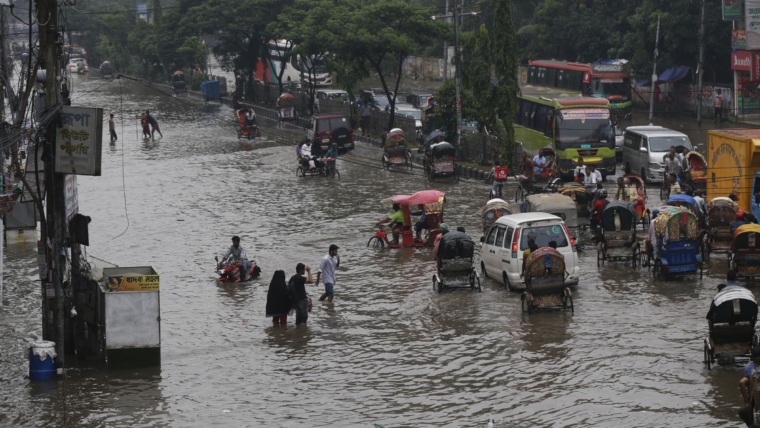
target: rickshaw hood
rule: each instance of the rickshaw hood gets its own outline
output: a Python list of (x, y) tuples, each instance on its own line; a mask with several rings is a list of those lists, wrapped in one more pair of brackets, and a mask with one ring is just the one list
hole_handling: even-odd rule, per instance
[(411, 195), (396, 195), (391, 198), (383, 200), (383, 203), (396, 203), (400, 205), (413, 205), (428, 204), (438, 202), (445, 196), (445, 193), (437, 190), (424, 190)]
[(760, 225), (756, 224), (746, 224), (738, 227), (735, 231), (733, 237), (735, 238), (740, 235), (744, 233), (748, 233), (752, 232), (756, 233), (760, 233)]

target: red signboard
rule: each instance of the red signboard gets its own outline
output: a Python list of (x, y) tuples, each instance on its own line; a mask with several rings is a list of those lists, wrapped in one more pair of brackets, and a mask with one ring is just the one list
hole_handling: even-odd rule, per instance
[(751, 54), (751, 68), (750, 70), (751, 80), (755, 81), (760, 80), (760, 52), (752, 51)]
[(740, 50), (738, 51), (733, 51), (731, 54), (731, 69), (738, 71), (751, 71), (751, 53), (748, 51), (744, 51)]

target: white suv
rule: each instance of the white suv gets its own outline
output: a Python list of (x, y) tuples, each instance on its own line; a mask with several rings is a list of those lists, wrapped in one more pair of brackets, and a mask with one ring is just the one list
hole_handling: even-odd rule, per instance
[(521, 277), (523, 253), (528, 247), (528, 238), (534, 238), (538, 247), (546, 247), (552, 241), (556, 242), (558, 251), (564, 256), (566, 267), (566, 285), (577, 284), (580, 276), (580, 271), (575, 241), (562, 219), (554, 215), (539, 212), (508, 215), (498, 219), (481, 239), (481, 270), (485, 276), (502, 281), (506, 287), (513, 291), (525, 289), (524, 279)]

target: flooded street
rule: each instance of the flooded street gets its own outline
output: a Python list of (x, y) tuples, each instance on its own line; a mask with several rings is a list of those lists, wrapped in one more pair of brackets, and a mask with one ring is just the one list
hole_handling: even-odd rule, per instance
[[(411, 174), (381, 170), (380, 149), (360, 143), (355, 151), (337, 161), (341, 180), (295, 176), (294, 146), (301, 134), (275, 128), (263, 118), (262, 138), (253, 143), (237, 139), (233, 109), (215, 104), (204, 106), (193, 99), (175, 99), (127, 81), (107, 83), (93, 74), (75, 77), (74, 105), (104, 107), (104, 114), (114, 112), (120, 141), (109, 147), (104, 135), (103, 177), (79, 177), (80, 212), (92, 217), (88, 253), (121, 266), (152, 265), (161, 276), (161, 368), (117, 371), (73, 367), (67, 370), (67, 381), (29, 383), (24, 353), (28, 342), (41, 336), (40, 293), (34, 247), (8, 247), (5, 256), (5, 293), (0, 314), (0, 427), (62, 426), (65, 411), (68, 426), (86, 427), (331, 426), (485, 426), (490, 417), (508, 426), (737, 427), (741, 396), (737, 387), (742, 365), (720, 366), (709, 372), (703, 363), (703, 341), (708, 331), (705, 315), (726, 269), (725, 254), (712, 257), (701, 281), (697, 275), (664, 282), (652, 280), (652, 272), (620, 262), (597, 268), (595, 248), (581, 252), (581, 281), (574, 291), (575, 314), (556, 312), (522, 315), (519, 294), (507, 292), (501, 285), (485, 279), (482, 293), (466, 291), (433, 292), (431, 279), (435, 269), (429, 249), (377, 250), (366, 246), (375, 222), (390, 213), (380, 205), (381, 198), (435, 188), (447, 193), (446, 223), (465, 227), (475, 240), (481, 236), (479, 214), (491, 187), (481, 182), (429, 183), (418, 169)], [(292, 276), (299, 261), (315, 268), (333, 242), (342, 248), (334, 305), (315, 301), (323, 288), (306, 285), (315, 302), (307, 327), (275, 329), (264, 315), (268, 281), (278, 268)], [(263, 269), (262, 279), (253, 286), (215, 286), (214, 256), (223, 254), (235, 234)], [(151, 142), (138, 139), (138, 112), (148, 109), (157, 117), (165, 137)], [(649, 207), (657, 206), (657, 187), (650, 187)]]

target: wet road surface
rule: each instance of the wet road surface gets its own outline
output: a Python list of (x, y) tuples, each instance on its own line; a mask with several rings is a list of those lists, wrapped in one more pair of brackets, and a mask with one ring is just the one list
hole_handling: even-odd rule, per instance
[[(741, 374), (741, 364), (707, 370), (702, 361), (702, 341), (708, 332), (704, 316), (726, 267), (724, 256), (714, 257), (701, 280), (696, 275), (667, 282), (653, 280), (651, 272), (618, 262), (596, 268), (596, 253), (592, 247), (581, 253), (582, 279), (574, 291), (575, 313), (521, 314), (519, 294), (506, 292), (501, 285), (485, 279), (482, 293), (463, 291), (433, 293), (431, 279), (435, 269), (428, 249), (378, 250), (365, 247), (376, 221), (389, 214), (379, 203), (384, 197), (431, 188), (447, 191), (446, 222), (479, 238), (479, 212), (490, 187), (479, 181), (431, 184), (417, 171), (410, 174), (381, 171), (379, 149), (364, 144), (338, 162), (341, 180), (295, 177), (294, 147), (300, 135), (274, 128), (262, 119), (262, 139), (253, 143), (236, 139), (234, 112), (228, 107), (176, 100), (128, 82), (106, 84), (94, 74), (77, 78), (78, 104), (101, 107), (115, 113), (120, 142), (104, 147), (103, 177), (80, 177), (80, 211), (92, 217), (89, 253), (122, 266), (153, 265), (161, 276), (162, 362), (160, 369), (106, 371), (93, 368), (69, 368), (66, 382), (34, 384), (26, 380), (25, 344), (41, 335), (35, 247), (10, 247), (5, 254), (5, 294), (0, 315), (0, 426), (62, 426), (65, 410), (69, 426), (91, 427), (324, 426), (484, 426), (490, 417), (509, 426), (738, 427), (735, 410), (741, 401), (737, 383)], [(307, 328), (274, 329), (264, 314), (267, 286), (274, 269), (284, 269), (289, 277), (299, 261), (315, 267), (332, 242), (342, 247), (334, 305), (315, 303)], [(250, 286), (215, 286), (213, 256), (222, 254), (235, 233), (263, 269), (262, 281)], [(155, 113), (165, 137), (154, 141), (139, 140), (136, 115), (147, 108)], [(656, 206), (656, 188), (650, 188), (649, 206)], [(316, 298), (322, 290), (309, 285), (306, 290)], [(122, 173), (126, 184), (126, 209)]]

